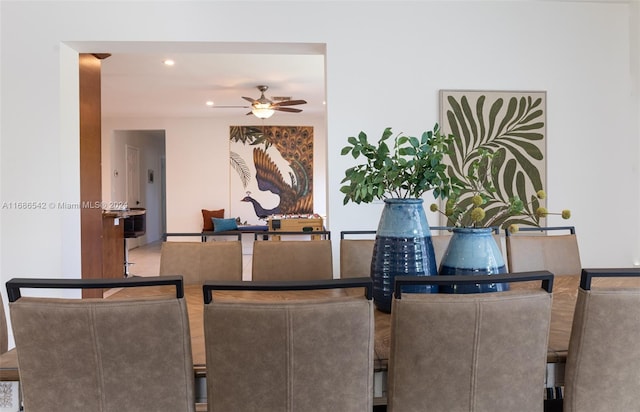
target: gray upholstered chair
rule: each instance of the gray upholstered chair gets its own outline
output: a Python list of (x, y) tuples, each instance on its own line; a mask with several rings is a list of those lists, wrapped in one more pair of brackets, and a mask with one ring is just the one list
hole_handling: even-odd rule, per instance
[(161, 249), (159, 274), (163, 276), (170, 275), (182, 275), (185, 285), (194, 284), (201, 284), (208, 280), (242, 280), (243, 261), (242, 256), (242, 244), (240, 240), (228, 240), (226, 241), (194, 242), (163, 242)]
[[(374, 318), (372, 300), (372, 281), (369, 277), (318, 281), (276, 282), (239, 282), (231, 284), (206, 282), (204, 286), (205, 301), (204, 322), (206, 349), (208, 410), (213, 412), (326, 411), (355, 412), (372, 411), (373, 395)], [(234, 300), (227, 296), (220, 298), (212, 290), (230, 290), (260, 290), (272, 299), (250, 299)], [(337, 293), (335, 288), (366, 288), (366, 297)], [(274, 291), (289, 291), (287, 297), (274, 298)], [(304, 297), (290, 296), (297, 289), (305, 290)]]
[(333, 268), (331, 240), (286, 240), (276, 241), (256, 240), (253, 245), (252, 266), (252, 281), (265, 281), (278, 280), (282, 281), (295, 280), (316, 280), (333, 278)]
[[(151, 277), (112, 280), (42, 279), (13, 279), (7, 282), (11, 318), (18, 356), (18, 363), (25, 410), (32, 412), (83, 411), (121, 412), (126, 411), (151, 411), (158, 412), (195, 411), (194, 376), (187, 311), (181, 277)], [(148, 286), (175, 285), (176, 295), (120, 300), (21, 297), (20, 288), (98, 288)]]
[[(640, 268), (629, 269), (584, 269), (581, 274), (581, 279), (573, 322), (565, 372), (565, 389), (564, 412), (636, 411), (640, 411), (640, 332)], [(616, 287), (607, 284), (591, 287), (592, 279), (598, 277), (614, 278), (620, 284)], [(635, 284), (630, 286), (624, 283), (622, 277), (632, 277)]]
[[(507, 263), (510, 272), (517, 272), (541, 270), (551, 271), (555, 276), (570, 275), (579, 276), (582, 269), (576, 233), (574, 226), (564, 227), (521, 227), (517, 233), (510, 233), (507, 229), (506, 234)], [(560, 231), (567, 231), (567, 234), (555, 234)]]
[(2, 296), (0, 294), (0, 355), (1, 355), (8, 351), (8, 329), (7, 325), (5, 312), (3, 300)]
[(4, 300), (0, 294), (0, 375), (2, 375), (2, 379), (8, 382), (0, 382), (1, 393), (0, 400), (0, 406), (12, 411), (18, 410), (20, 401), (19, 396), (19, 386), (17, 374), (13, 372), (15, 369), (17, 353), (15, 347), (9, 350), (8, 347), (8, 329), (6, 315), (4, 307)]
[(436, 263), (439, 266), (445, 253), (452, 235), (448, 231), (449, 227), (443, 226), (436, 227), (430, 227), (431, 233), (432, 244), (433, 244)]
[[(390, 353), (388, 379), (389, 412), (418, 411), (448, 412), (457, 411), (493, 412), (498, 411), (543, 411), (545, 375), (550, 318), (553, 275), (548, 272), (532, 272), (523, 274), (478, 276), (458, 276), (396, 277), (394, 300), (392, 304)], [(455, 284), (531, 281), (542, 282), (543, 289), (471, 294), (414, 294), (400, 293), (404, 285), (417, 284)]]
[[(343, 278), (370, 276), (373, 251), (374, 247), (375, 239), (370, 238), (371, 236), (375, 237), (376, 231), (342, 231), (340, 241), (340, 277)], [(368, 236), (369, 238), (363, 236)]]
[[(572, 313), (575, 307), (581, 269), (581, 262), (576, 234), (574, 226), (555, 226), (553, 227), (520, 227), (518, 232), (512, 233), (507, 229), (505, 239), (509, 272), (516, 272), (540, 270), (548, 270), (556, 276), (554, 286), (555, 290), (552, 308), (551, 331), (562, 331), (568, 341), (569, 333), (559, 326), (568, 322), (561, 314)], [(562, 399), (562, 388), (559, 386), (555, 388), (548, 388), (547, 395), (548, 402), (555, 403)]]

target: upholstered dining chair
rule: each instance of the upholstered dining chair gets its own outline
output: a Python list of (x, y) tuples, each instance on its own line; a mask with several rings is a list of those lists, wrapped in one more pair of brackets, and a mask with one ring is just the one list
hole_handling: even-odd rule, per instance
[(241, 240), (226, 240), (222, 241), (200, 242), (163, 242), (161, 247), (159, 275), (163, 276), (172, 275), (182, 275), (185, 285), (194, 284), (201, 284), (208, 280), (242, 280), (243, 269), (242, 246)]
[[(212, 412), (295, 411), (327, 411), (354, 412), (371, 411), (373, 407), (373, 393), (374, 317), (372, 299), (372, 281), (369, 277), (318, 281), (272, 282), (208, 282), (204, 284), (204, 322), (206, 353), (208, 410)], [(261, 294), (264, 298), (238, 299), (223, 296), (219, 291), (240, 291)], [(365, 288), (365, 295), (339, 294), (345, 288)], [(276, 293), (285, 294), (277, 299)]]
[[(575, 227), (571, 226), (563, 226), (561, 227), (520, 227), (517, 233), (512, 233), (507, 229), (505, 239), (509, 272), (516, 272), (540, 270), (549, 270), (557, 276), (568, 275), (579, 276), (582, 269)], [(561, 232), (568, 232), (559, 234)]]
[(279, 241), (263, 240), (255, 240), (253, 244), (252, 265), (252, 281), (264, 281), (277, 280), (281, 281), (292, 280), (316, 280), (333, 278), (333, 264), (331, 240), (283, 240)]
[(4, 305), (3, 299), (0, 294), (0, 355), (1, 355), (8, 351), (8, 330)]
[[(32, 412), (100, 411), (105, 412), (140, 411), (168, 412), (195, 411), (194, 378), (188, 318), (181, 277), (138, 277), (125, 279), (13, 279), (6, 283), (10, 304), (10, 313), (18, 357), (18, 364), (25, 410)], [(125, 288), (170, 285), (175, 287), (175, 295), (120, 300), (21, 297), (21, 289), (30, 288), (80, 289), (91, 288)]]
[[(517, 233), (512, 233), (507, 229), (505, 233), (505, 240), (507, 256), (507, 263), (509, 272), (516, 272), (540, 270), (548, 270), (556, 276), (554, 286), (555, 290), (552, 306), (551, 333), (563, 333), (567, 342), (569, 338), (569, 332), (560, 326), (571, 320), (562, 319), (562, 314), (573, 313), (576, 301), (580, 275), (582, 269), (575, 226), (553, 226), (551, 227), (520, 227)], [(562, 394), (562, 387), (548, 388), (547, 397), (549, 405), (561, 404)]]
[[(640, 330), (640, 268), (620, 269), (582, 269), (580, 285), (573, 321), (565, 372), (564, 412), (640, 411)], [(594, 278), (603, 278), (604, 284), (591, 287)], [(627, 279), (634, 283), (628, 285)]]
[(437, 266), (439, 265), (445, 253), (452, 235), (449, 231), (452, 227), (440, 226), (435, 227), (430, 227), (432, 243), (434, 248), (434, 252)]
[(0, 406), (7, 410), (14, 411), (18, 410), (20, 404), (19, 393), (19, 377), (14, 373), (10, 373), (4, 368), (13, 369), (16, 364), (17, 353), (15, 347), (8, 350), (8, 329), (7, 320), (3, 298), (0, 294), (0, 380), (5, 382), (0, 382), (1, 396)]
[(362, 231), (341, 231), (340, 236), (340, 278), (362, 277), (370, 276), (372, 258), (375, 240), (376, 230), (364, 230)]
[[(501, 411), (543, 411), (544, 390), (551, 305), (553, 277), (551, 273), (543, 271), (508, 275), (396, 277), (394, 298), (392, 302), (390, 355), (388, 378), (388, 392), (389, 412), (430, 411), (439, 412), (462, 411), (490, 412)], [(419, 284), (443, 285), (535, 281), (543, 288), (491, 293), (463, 294), (428, 294), (402, 293), (403, 286)]]

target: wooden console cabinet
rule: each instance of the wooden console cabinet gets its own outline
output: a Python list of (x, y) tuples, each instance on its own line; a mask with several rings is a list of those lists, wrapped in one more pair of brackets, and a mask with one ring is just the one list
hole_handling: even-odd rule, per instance
[(304, 232), (323, 231), (323, 218), (268, 218), (268, 225), (269, 231), (296, 232)]
[[(302, 217), (296, 218), (289, 218), (285, 217), (281, 218), (277, 217), (272, 217), (268, 219), (268, 230), (271, 232), (307, 232), (311, 235), (311, 239), (316, 240), (321, 239), (320, 235), (313, 235), (313, 232), (324, 231), (323, 218), (306, 218)], [(274, 236), (272, 240), (279, 240), (280, 236)]]
[(124, 219), (113, 214), (103, 213), (103, 239), (102, 274), (102, 278), (123, 278), (124, 274)]

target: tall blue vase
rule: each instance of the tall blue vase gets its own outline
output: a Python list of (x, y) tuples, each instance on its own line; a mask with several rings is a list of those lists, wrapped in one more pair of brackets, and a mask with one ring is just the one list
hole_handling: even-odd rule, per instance
[[(395, 276), (400, 275), (430, 276), (437, 275), (437, 269), (431, 235), (424, 211), (422, 199), (384, 199), (385, 204), (377, 230), (371, 266), (371, 276), (373, 280), (373, 296), (376, 307), (384, 312), (390, 313)], [(402, 290), (417, 293), (437, 293), (437, 286), (413, 286)]]
[[(439, 275), (489, 275), (506, 273), (506, 268), (502, 254), (492, 234), (493, 230), (489, 228), (454, 228), (452, 236), (439, 267)], [(488, 284), (441, 286), (439, 288), (440, 293), (477, 293), (507, 291), (509, 288), (507, 283), (492, 283)]]

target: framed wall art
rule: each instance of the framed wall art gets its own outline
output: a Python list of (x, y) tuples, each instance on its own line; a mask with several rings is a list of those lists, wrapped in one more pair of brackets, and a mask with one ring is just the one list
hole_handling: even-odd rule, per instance
[(276, 214), (301, 215), (313, 213), (313, 146), (314, 142), (313, 127), (309, 126), (230, 126), (230, 189), (231, 193), (230, 216), (240, 218), (242, 223), (255, 224), (264, 223), (268, 216)]
[[(546, 187), (546, 91), (494, 91), (472, 90), (440, 90), (440, 122), (443, 133), (452, 134), (455, 138), (449, 149), (451, 154), (447, 162), (449, 175), (465, 181), (471, 167), (477, 167), (483, 152), (492, 154), (490, 158), (480, 165), (479, 172), (485, 185), (490, 185), (494, 191), (495, 203), (487, 206), (487, 219), (492, 219), (491, 226), (507, 227), (509, 224), (542, 225), (543, 218), (535, 217), (537, 207), (546, 205), (545, 199), (537, 199), (536, 192)], [(507, 202), (516, 195), (524, 203), (526, 210), (525, 215), (511, 216), (498, 214), (499, 205)], [(460, 193), (460, 199), (466, 198), (470, 200), (473, 195), (471, 189)], [(441, 224), (447, 225), (447, 218), (443, 215)]]

